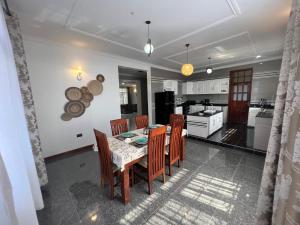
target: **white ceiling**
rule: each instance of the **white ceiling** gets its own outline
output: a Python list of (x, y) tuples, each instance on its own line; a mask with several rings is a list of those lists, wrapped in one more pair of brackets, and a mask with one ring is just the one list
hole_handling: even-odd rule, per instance
[[(189, 60), (198, 71), (204, 69), (208, 63), (208, 57), (212, 56), (212, 63), (215, 68), (223, 68), (234, 64), (256, 61), (255, 55), (262, 55), (261, 61), (280, 58), (282, 54), (285, 31), (290, 8), (291, 0), (184, 0), (147, 0), (87, 0), (7, 0), (11, 7), (19, 14), (23, 32), (27, 35), (65, 43), (84, 48), (88, 48), (144, 61), (177, 70), (186, 60), (185, 43), (190, 43)], [(149, 57), (143, 53), (143, 47), (147, 39), (147, 28), (144, 20), (151, 20), (150, 35), (156, 51)]]

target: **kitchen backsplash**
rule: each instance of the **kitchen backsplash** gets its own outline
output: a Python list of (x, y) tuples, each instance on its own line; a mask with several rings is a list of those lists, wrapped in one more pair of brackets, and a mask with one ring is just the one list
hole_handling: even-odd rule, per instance
[(221, 94), (223, 95), (217, 94), (210, 94), (208, 95), (188, 95), (184, 96), (184, 100), (190, 100), (198, 102), (196, 103), (206, 100), (204, 99), (208, 99), (213, 103), (224, 104), (228, 104), (228, 94)]

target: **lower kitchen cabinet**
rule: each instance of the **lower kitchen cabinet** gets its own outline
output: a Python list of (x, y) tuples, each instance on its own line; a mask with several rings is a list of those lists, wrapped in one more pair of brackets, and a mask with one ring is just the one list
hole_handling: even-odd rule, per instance
[(187, 126), (188, 134), (192, 136), (206, 138), (213, 133), (223, 127), (223, 112), (220, 111), (210, 116), (204, 115), (206, 116), (200, 116), (198, 112), (193, 114), (187, 115)]

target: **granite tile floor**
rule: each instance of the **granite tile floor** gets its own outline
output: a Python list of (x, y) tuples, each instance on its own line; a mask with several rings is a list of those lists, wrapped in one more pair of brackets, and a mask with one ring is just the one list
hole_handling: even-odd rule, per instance
[(189, 138), (187, 144), (187, 158), (183, 163), (181, 168), (174, 167), (175, 172), (172, 177), (167, 176), (167, 181), (164, 185), (159, 179), (153, 183), (154, 192), (150, 197), (147, 193), (147, 184), (143, 181), (138, 182), (131, 190), (133, 200), (125, 206), (121, 201), (120, 188), (116, 188), (116, 195), (115, 200), (109, 200), (108, 188), (100, 189), (99, 184), (99, 165), (97, 152), (90, 151), (66, 158), (47, 163), (47, 167), (49, 178), (49, 184), (42, 191), (46, 208), (37, 212), (40, 225), (76, 225), (103, 224), (107, 225), (120, 224), (124, 225), (135, 224), (147, 224), (152, 225), (173, 224), (238, 225), (254, 224), (255, 218), (255, 210), (265, 157), (263, 156), (213, 145)]

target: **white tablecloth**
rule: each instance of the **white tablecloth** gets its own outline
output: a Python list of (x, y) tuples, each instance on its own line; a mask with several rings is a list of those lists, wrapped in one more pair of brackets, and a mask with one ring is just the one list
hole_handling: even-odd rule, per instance
[[(147, 155), (147, 145), (143, 147), (139, 148), (134, 146), (129, 143), (127, 143), (124, 141), (118, 140), (117, 138), (113, 137), (108, 137), (108, 142), (110, 150), (111, 150), (113, 163), (119, 168), (123, 171), (125, 167), (126, 164), (137, 159), (146, 155)], [(144, 137), (148, 136), (143, 134), (143, 129), (139, 129), (137, 130), (129, 131), (138, 135), (132, 138), (131, 139), (132, 142), (138, 138)], [(186, 136), (187, 134), (187, 130), (183, 128), (182, 135), (182, 136)], [(168, 146), (170, 137), (167, 134), (166, 139), (166, 146), (167, 144)]]

